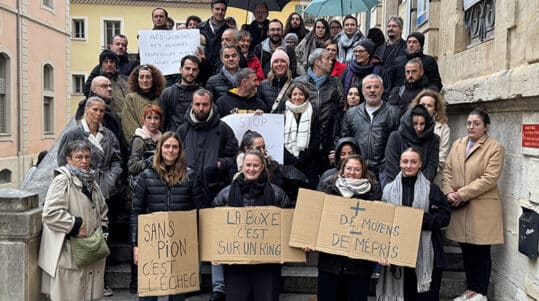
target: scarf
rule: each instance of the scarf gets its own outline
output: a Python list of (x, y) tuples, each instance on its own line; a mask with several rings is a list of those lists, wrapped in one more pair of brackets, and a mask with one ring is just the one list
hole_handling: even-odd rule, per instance
[(140, 90), (136, 92), (143, 98), (149, 101), (149, 104), (151, 104), (154, 99), (158, 98), (158, 97), (155, 90), (157, 89), (152, 89), (148, 92), (144, 92)]
[(372, 73), (376, 73), (374, 68), (376, 67), (373, 63), (373, 59), (371, 58), (366, 66), (361, 65), (355, 60), (349, 63), (348, 71), (345, 74), (343, 89), (343, 91), (348, 91), (348, 88), (355, 82), (356, 78), (361, 79), (368, 75)]
[(226, 79), (232, 83), (233, 87), (237, 87), (238, 85), (237, 76), (237, 72), (233, 74), (227, 69), (223, 66), (221, 70)]
[(269, 179), (267, 171), (263, 171), (261, 175), (255, 180), (250, 181), (245, 179), (243, 173), (240, 173), (238, 177), (231, 183), (228, 198), (228, 205), (233, 207), (256, 206), (270, 206), (275, 204), (275, 195)]
[(100, 124), (98, 128), (98, 130), (95, 136), (92, 134), (88, 124), (85, 118), (81, 118), (81, 123), (85, 132), (89, 134), (88, 138), (89, 142), (101, 151), (104, 152), (104, 150), (102, 146), (101, 145), (101, 141), (102, 141), (104, 137), (103, 133), (104, 129), (102, 125)]
[(358, 31), (352, 37), (348, 37), (343, 31), (338, 37), (338, 43), (339, 51), (338, 60), (343, 63), (348, 64), (352, 62), (353, 56), (353, 51), (348, 51), (352, 48), (354, 43), (358, 41), (361, 37), (362, 36), (360, 32)]
[(368, 193), (371, 189), (371, 185), (368, 179), (359, 179), (345, 178), (339, 175), (336, 180), (335, 185), (337, 189), (343, 197), (350, 198), (356, 195), (362, 195)]
[[(145, 137), (151, 138), (156, 144), (158, 142), (162, 135), (162, 134), (158, 129), (156, 133), (154, 133), (150, 132), (146, 126), (144, 124), (140, 130), (145, 134), (144, 136), (140, 135), (138, 136)], [(135, 132), (136, 135), (138, 130), (139, 130), (138, 128)], [(138, 132), (139, 134), (141, 133), (139, 132)]]
[[(310, 132), (313, 110), (310, 102), (306, 101), (300, 105), (295, 105), (290, 101), (285, 102), (286, 110), (285, 115), (284, 138), (285, 148), (298, 159), (300, 152), (308, 148), (310, 137)], [(296, 119), (295, 114), (300, 114), (299, 119), (299, 123)]]
[[(431, 276), (434, 264), (434, 252), (431, 239), (432, 231), (428, 230), (422, 230), (421, 232), (418, 252), (415, 271), (417, 280), (417, 292), (420, 293), (430, 290)], [(377, 301), (403, 301), (403, 280), (401, 276), (398, 280), (388, 267), (382, 267), (381, 275), (376, 288)], [(429, 211), (429, 205), (430, 183), (421, 172), (418, 172), (416, 181), (414, 187), (414, 198), (412, 206), (414, 208), (423, 209), (424, 213)], [(384, 189), (383, 193), (382, 200), (397, 205), (402, 205), (402, 172), (399, 172), (394, 181), (390, 182)], [(402, 267), (397, 267), (397, 274), (403, 275)]]
[(80, 180), (82, 184), (82, 191), (92, 202), (92, 194), (94, 182), (96, 175), (97, 174), (95, 170), (89, 169), (82, 169), (74, 166), (70, 164), (67, 164), (66, 167), (68, 170), (72, 175)]
[(191, 119), (193, 123), (204, 123), (211, 119), (213, 115), (213, 108), (212, 108), (206, 120), (200, 120), (196, 117), (194, 112), (193, 109), (191, 109), (189, 114), (190, 118)]
[(313, 80), (314, 81), (317, 88), (318, 89), (320, 88), (323, 83), (324, 83), (328, 76), (328, 74), (325, 74), (321, 76), (316, 75), (312, 69), (313, 68), (309, 67), (307, 72), (308, 74)]

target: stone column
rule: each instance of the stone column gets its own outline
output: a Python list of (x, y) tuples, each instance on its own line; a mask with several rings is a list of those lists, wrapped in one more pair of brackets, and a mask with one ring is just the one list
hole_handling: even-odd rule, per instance
[(41, 279), (41, 270), (37, 265), (42, 223), (41, 221), (42, 211), (38, 203), (38, 195), (17, 189), (0, 189), (0, 301), (10, 301), (15, 300), (32, 301), (41, 299), (40, 287)]

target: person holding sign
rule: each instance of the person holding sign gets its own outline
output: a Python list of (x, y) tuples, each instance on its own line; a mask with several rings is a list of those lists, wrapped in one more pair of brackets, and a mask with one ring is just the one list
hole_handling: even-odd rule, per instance
[[(241, 171), (231, 184), (220, 191), (213, 201), (213, 207), (227, 206), (236, 207), (259, 206), (274, 206), (285, 208), (289, 206), (290, 200), (282, 189), (275, 185), (270, 183), (266, 160), (261, 152), (257, 150), (248, 150), (245, 154)], [(237, 265), (228, 265), (224, 266), (224, 272), (226, 284), (226, 300), (243, 301), (248, 301), (252, 300), (261, 301), (279, 301), (281, 274), (281, 264), (239, 264)]]
[[(332, 301), (336, 300), (357, 301), (367, 301), (369, 290), (369, 285), (372, 273), (375, 266), (374, 262), (358, 259), (353, 259), (343, 256), (320, 252), (318, 262), (318, 301)], [(338, 173), (319, 190), (329, 194), (341, 196), (348, 198), (356, 198), (364, 200), (378, 200), (381, 196), (381, 188), (374, 175), (369, 172), (365, 161), (359, 154), (352, 154), (343, 160)]]
[(450, 208), (444, 195), (436, 184), (430, 182), (421, 171), (422, 163), (420, 150), (410, 146), (400, 156), (400, 171), (392, 182), (386, 185), (383, 192), (382, 201), (401, 206), (406, 206), (424, 210), (417, 259), (415, 268), (383, 266), (377, 286), (376, 293), (378, 300), (415, 300), (434, 301), (439, 300), (439, 293), (442, 275), (442, 269), (446, 266), (447, 262), (443, 247), (443, 236), (441, 229), (449, 225), (450, 213)]
[(462, 250), (466, 280), (467, 290), (455, 300), (486, 300), (492, 264), (490, 250), (491, 244), (504, 244), (504, 234), (502, 208), (497, 183), (504, 165), (505, 148), (496, 139), (489, 137), (487, 132), (490, 126), (490, 116), (482, 109), (475, 109), (468, 116), (466, 123), (468, 135), (455, 141), (452, 146), (446, 162), (443, 179), (443, 191), (452, 207), (451, 222), (446, 232), (447, 238), (458, 242)]
[[(138, 180), (134, 189), (134, 195), (131, 219), (131, 241), (133, 245), (134, 264), (139, 264), (138, 259), (137, 235), (138, 231), (138, 215), (143, 214), (161, 211), (188, 211), (199, 207), (202, 202), (203, 195), (201, 189), (201, 185), (195, 172), (187, 166), (183, 151), (183, 146), (179, 136), (171, 132), (166, 132), (161, 137), (157, 145), (156, 152), (153, 158), (152, 166), (145, 169)], [(184, 301), (186, 297), (182, 294), (169, 296), (169, 300), (178, 301)], [(150, 301), (158, 299), (156, 297), (140, 297), (140, 300)]]
[(101, 190), (96, 182), (97, 171), (90, 168), (92, 150), (89, 142), (81, 140), (76, 140), (67, 144), (65, 151), (62, 155), (67, 163), (54, 171), (55, 177), (50, 186), (46, 196), (43, 211), (43, 229), (38, 264), (43, 269), (42, 278), (42, 292), (49, 295), (51, 300), (95, 300), (103, 297), (104, 293), (105, 258), (101, 258), (84, 266), (77, 266), (73, 258), (72, 240), (76, 238), (93, 237), (97, 231), (102, 231), (102, 237), (108, 236), (108, 220), (107, 216), (108, 208)]

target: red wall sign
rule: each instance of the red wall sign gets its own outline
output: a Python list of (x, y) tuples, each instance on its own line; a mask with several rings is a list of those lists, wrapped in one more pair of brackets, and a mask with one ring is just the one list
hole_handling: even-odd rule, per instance
[(539, 124), (523, 124), (522, 127), (522, 146), (524, 147), (539, 148)]

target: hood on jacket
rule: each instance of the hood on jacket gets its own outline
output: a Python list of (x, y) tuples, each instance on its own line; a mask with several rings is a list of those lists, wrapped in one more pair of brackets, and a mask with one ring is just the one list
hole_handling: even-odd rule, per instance
[[(417, 145), (421, 144), (427, 140), (433, 139), (434, 132), (435, 122), (432, 116), (431, 116), (423, 105), (418, 104), (412, 108), (407, 110), (401, 119), (398, 131), (404, 138), (410, 141), (414, 144)], [(413, 122), (412, 117), (418, 115), (425, 117), (425, 127), (424, 132), (418, 135), (415, 130), (413, 126)]]
[(192, 109), (192, 105), (189, 105), (189, 106), (185, 113), (185, 119), (190, 126), (197, 128), (202, 128), (206, 129), (213, 128), (217, 126), (220, 120), (220, 116), (218, 111), (218, 107), (214, 104), (212, 104), (212, 112), (207, 121), (198, 121), (193, 120), (193, 119), (191, 115)]
[(335, 164), (336, 168), (339, 168), (340, 160), (340, 155), (339, 155), (341, 151), (343, 146), (348, 145), (349, 145), (354, 149), (355, 153), (361, 155), (361, 151), (358, 144), (357, 140), (353, 137), (344, 137), (340, 139), (339, 139), (335, 147)]

